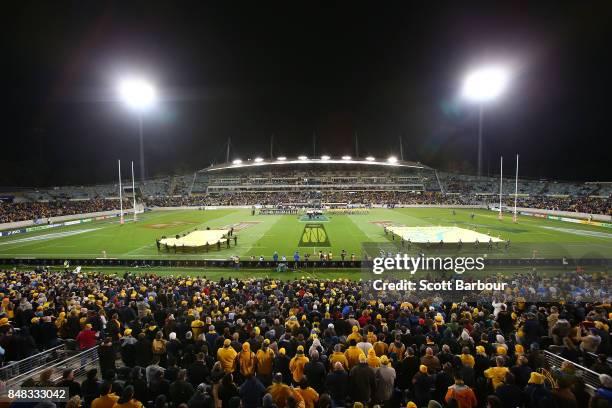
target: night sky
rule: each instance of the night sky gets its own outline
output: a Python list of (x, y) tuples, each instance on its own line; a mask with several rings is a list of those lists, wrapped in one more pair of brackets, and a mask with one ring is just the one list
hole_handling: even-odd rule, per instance
[(2, 23), (3, 125), (0, 186), (34, 186), (107, 182), (115, 179), (117, 158), (127, 161), (139, 159), (137, 117), (116, 99), (117, 80), (126, 75), (141, 74), (156, 83), (161, 100), (144, 118), (148, 176), (190, 172), (224, 160), (226, 139), (232, 138), (232, 158), (268, 157), (270, 136), (275, 134), (275, 155), (312, 155), (312, 138), (316, 134), (316, 154), (354, 155), (354, 137), (358, 135), (360, 155), (398, 155), (399, 137), (404, 139), (405, 157), (444, 170), (476, 171), (477, 107), (458, 98), (463, 76), (481, 63), (502, 63), (512, 67), (513, 79), (505, 95), (485, 107), (484, 173), (497, 174), (500, 154), (507, 158), (506, 174), (514, 173), (514, 154), (521, 154), (521, 177), (612, 181), (610, 129), (612, 88), (612, 2), (533, 2), (533, 7), (521, 8), (517, 2), (504, 3), (446, 2), (286, 2), (88, 1), (21, 1), (3, 4)]

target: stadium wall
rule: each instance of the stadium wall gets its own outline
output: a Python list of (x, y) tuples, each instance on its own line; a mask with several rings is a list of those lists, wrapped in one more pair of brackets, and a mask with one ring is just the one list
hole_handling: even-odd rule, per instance
[[(574, 218), (586, 220), (590, 219), (597, 221), (608, 222), (612, 221), (612, 216), (608, 215), (600, 214), (594, 214), (565, 211), (547, 210), (541, 209), (529, 208), (517, 207), (517, 211), (521, 212), (544, 215), (549, 215), (553, 216)], [(508, 210), (513, 211), (513, 208), (507, 206)]]
[[(105, 216), (118, 216), (120, 212), (119, 210), (109, 210), (111, 211), (106, 211), (90, 213), (76, 214), (68, 215), (64, 216), (50, 217), (50, 223), (52, 224), (87, 218), (93, 218)], [(47, 218), (43, 218), (38, 224), (31, 220), (0, 224), (0, 231), (30, 227), (43, 225), (47, 224)], [(131, 208), (129, 209), (124, 209), (124, 214), (133, 212)]]

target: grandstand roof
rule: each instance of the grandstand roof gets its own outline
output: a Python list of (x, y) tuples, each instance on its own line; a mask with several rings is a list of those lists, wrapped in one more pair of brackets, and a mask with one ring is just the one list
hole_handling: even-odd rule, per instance
[(198, 172), (211, 172), (230, 169), (235, 169), (253, 167), (281, 166), (296, 165), (353, 165), (376, 166), (397, 167), (421, 169), (427, 169), (434, 170), (430, 167), (417, 162), (398, 160), (394, 162), (383, 160), (360, 158), (352, 158), (348, 159), (338, 158), (328, 158), (330, 159), (298, 157), (299, 158), (286, 158), (251, 160), (242, 161), (236, 160), (231, 163), (225, 163), (211, 166), (207, 168), (199, 170)]

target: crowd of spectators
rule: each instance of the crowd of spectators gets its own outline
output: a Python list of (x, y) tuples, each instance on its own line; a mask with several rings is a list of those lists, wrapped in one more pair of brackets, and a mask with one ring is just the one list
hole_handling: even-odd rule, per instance
[[(605, 198), (587, 197), (564, 197), (544, 196), (530, 197), (517, 197), (517, 207), (523, 207), (561, 211), (578, 212), (583, 213), (612, 215), (612, 197)], [(506, 200), (506, 205), (510, 206), (514, 206), (514, 198), (511, 197)]]
[[(118, 199), (111, 200), (107, 199), (98, 198), (94, 199), (67, 201), (43, 201), (21, 202), (13, 203), (0, 201), (0, 223), (4, 223), (31, 220), (40, 220), (47, 223), (48, 218), (68, 215), (90, 213), (103, 211), (118, 210), (120, 204)], [(128, 200), (124, 200), (124, 208), (131, 208), (131, 204)]]
[[(424, 192), (420, 193), (404, 191), (338, 191), (330, 190), (316, 193), (316, 200), (322, 203), (336, 204), (340, 203), (349, 204), (372, 205), (376, 204), (389, 205), (417, 205), (421, 204), (438, 205), (454, 205), (481, 204), (483, 200), (476, 197), (465, 197), (458, 195), (447, 195), (431, 192)], [(146, 200), (147, 206), (163, 207), (167, 206), (242, 205), (276, 205), (281, 204), (306, 206), (313, 201), (313, 191), (259, 192), (241, 192), (211, 193), (204, 195), (186, 197), (150, 198)]]
[[(285, 281), (273, 279), (222, 279), (214, 282), (205, 278), (127, 274), (122, 276), (94, 273), (38, 271), (0, 271), (0, 345), (4, 362), (17, 360), (64, 341), (75, 341), (82, 351), (98, 345), (99, 364), (78, 382), (71, 370), (65, 370), (59, 383), (50, 383), (54, 373), (46, 370), (22, 386), (67, 386), (71, 397), (67, 408), (136, 408), (145, 407), (210, 408), (249, 408), (408, 407), (507, 407), (548, 408), (609, 407), (612, 403), (612, 374), (606, 359), (610, 354), (611, 305), (602, 298), (599, 303), (500, 301), (490, 298), (477, 303), (386, 301), (365, 297), (360, 281), (300, 279)], [(600, 375), (595, 392), (588, 393), (578, 365), (586, 365), (589, 352), (601, 356), (590, 367)], [(554, 349), (567, 361), (555, 369), (549, 366), (542, 350)]]
[[(329, 190), (317, 193), (317, 202), (332, 204), (363, 205), (367, 206), (376, 205), (396, 206), (401, 205), (468, 205), (497, 204), (496, 196), (486, 196), (463, 194), (444, 194), (436, 192), (382, 191), (345, 191)], [(145, 199), (145, 205), (151, 207), (205, 206), (254, 205), (282, 205), (312, 206), (313, 191), (263, 192), (239, 192), (211, 193), (202, 195), (162, 197), (150, 197)], [(113, 210), (119, 209), (119, 200), (95, 199), (71, 201), (20, 202), (16, 203), (0, 202), (0, 223), (30, 220), (46, 220), (50, 217)], [(612, 198), (531, 196), (518, 198), (518, 206), (541, 209), (612, 215)], [(510, 195), (504, 203), (511, 208), (514, 204), (514, 198)], [(131, 200), (124, 200), (124, 208), (131, 208)]]

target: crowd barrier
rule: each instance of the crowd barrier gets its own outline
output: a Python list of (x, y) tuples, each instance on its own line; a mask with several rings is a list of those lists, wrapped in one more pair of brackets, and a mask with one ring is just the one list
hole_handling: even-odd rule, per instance
[[(285, 266), (289, 268), (317, 268), (324, 269), (345, 268), (349, 269), (364, 268), (371, 269), (371, 261), (351, 260), (339, 260), (325, 261), (313, 260), (296, 262), (291, 260), (285, 262), (268, 260), (263, 261), (253, 260), (241, 260), (237, 263), (231, 259), (192, 259), (188, 260), (172, 259), (132, 259), (98, 258), (91, 259), (81, 258), (0, 258), (0, 265), (17, 266), (62, 266), (66, 260), (72, 267), (77, 266), (143, 268), (165, 267), (170, 268), (234, 268), (259, 269), (276, 269)], [(485, 266), (496, 267), (561, 267), (571, 271), (578, 267), (585, 267), (592, 266), (606, 268), (612, 268), (612, 259), (599, 258), (587, 259), (569, 259), (517, 258), (503, 259), (487, 258), (484, 262)]]
[(553, 373), (560, 368), (562, 363), (567, 362), (571, 363), (574, 368), (576, 375), (582, 378), (586, 386), (592, 390), (598, 389), (601, 385), (599, 379), (599, 374), (585, 367), (572, 362), (558, 355), (548, 351), (543, 351), (544, 357), (550, 368)]
[(82, 351), (73, 351), (65, 347), (61, 348), (56, 351), (59, 357), (53, 358), (41, 364), (40, 356), (50, 352), (49, 350), (38, 354), (27, 359), (22, 360), (16, 364), (28, 365), (27, 360), (31, 360), (38, 363), (31, 365), (30, 369), (19, 373), (8, 378), (3, 384), (3, 390), (5, 391), (10, 389), (14, 390), (19, 389), (24, 382), (31, 378), (37, 381), (40, 373), (48, 369), (53, 369), (53, 374), (50, 381), (56, 382), (60, 380), (62, 376), (62, 372), (67, 369), (72, 369), (76, 378), (85, 374), (87, 370), (93, 366), (97, 366), (98, 356), (98, 345), (89, 349)]

